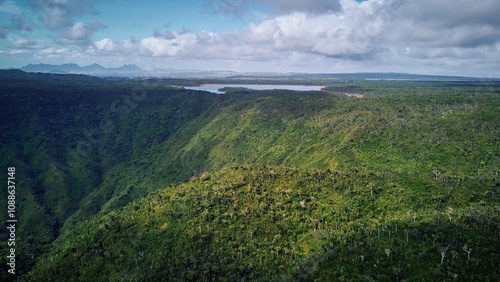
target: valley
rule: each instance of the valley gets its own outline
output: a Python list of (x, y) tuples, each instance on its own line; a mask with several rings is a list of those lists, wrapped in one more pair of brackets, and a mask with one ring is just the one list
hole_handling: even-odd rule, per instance
[[(18, 279), (34, 280), (173, 280), (180, 277), (187, 280), (377, 280), (500, 280), (498, 253), (500, 249), (500, 148), (500, 84), (495, 81), (445, 81), (371, 80), (336, 77), (242, 77), (207, 79), (109, 79), (78, 75), (37, 74), (3, 70), (0, 76), (0, 95), (3, 102), (0, 141), (1, 168), (16, 167), (18, 220), (17, 235)], [(325, 85), (324, 91), (254, 90), (239, 87), (226, 89), (225, 95), (175, 87), (202, 84), (224, 84)], [(2, 280), (7, 279), (7, 258), (2, 256)], [(2, 198), (7, 198), (7, 189), (2, 189)], [(350, 97), (346, 94), (354, 93), (364, 98)], [(2, 209), (7, 210), (7, 202), (2, 200)], [(4, 232), (1, 239), (6, 242), (8, 234)]]

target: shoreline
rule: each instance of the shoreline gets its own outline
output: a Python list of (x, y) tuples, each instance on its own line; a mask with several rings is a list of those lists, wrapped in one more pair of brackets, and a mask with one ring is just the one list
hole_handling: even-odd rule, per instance
[(313, 85), (295, 84), (228, 84), (219, 83), (213, 84), (208, 83), (210, 84), (201, 84), (198, 86), (176, 86), (179, 87), (203, 87), (207, 86), (224, 85), (267, 85), (286, 86), (295, 86), (316, 87), (325, 88), (328, 86), (320, 85)]

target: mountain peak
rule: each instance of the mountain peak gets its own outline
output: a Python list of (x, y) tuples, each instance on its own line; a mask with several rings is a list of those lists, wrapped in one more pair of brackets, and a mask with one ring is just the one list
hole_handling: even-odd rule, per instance
[(105, 71), (106, 69), (106, 68), (96, 63), (90, 65), (83, 67), (82, 66), (82, 70), (88, 72)]
[(134, 64), (125, 64), (121, 67), (115, 69), (117, 70), (126, 71), (141, 71), (143, 70), (136, 65)]

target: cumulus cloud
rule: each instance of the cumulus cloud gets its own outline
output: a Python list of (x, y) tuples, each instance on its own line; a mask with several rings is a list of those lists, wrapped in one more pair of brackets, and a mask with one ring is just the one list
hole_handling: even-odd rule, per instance
[(57, 41), (59, 44), (70, 45), (74, 45), (87, 46), (93, 44), (93, 37), (92, 39), (94, 33), (108, 27), (99, 20), (93, 20), (89, 23), (77, 22), (72, 26), (65, 29), (61, 32)]
[[(166, 29), (154, 29), (149, 37), (140, 39), (116, 40), (105, 38), (96, 42), (92, 41), (93, 34), (106, 27), (101, 21), (95, 20), (89, 23), (78, 22), (60, 30), (59, 43), (89, 47), (85, 51), (92, 55), (133, 57), (154, 60), (158, 58), (193, 61), (219, 60), (243, 67), (261, 62), (278, 67), (285, 64), (291, 67), (311, 67), (311, 62), (327, 71), (330, 67), (339, 69), (348, 66), (353, 70), (363, 70), (363, 66), (368, 66), (380, 71), (408, 71), (409, 66), (416, 71), (424, 72), (429, 68), (454, 70), (481, 63), (489, 64), (491, 69), (500, 55), (500, 3), (496, 0), (480, 0), (473, 2), (462, 0), (441, 0), (437, 2), (429, 0), (368, 0), (361, 3), (354, 0), (324, 1), (300, 1), (260, 0), (243, 2), (220, 0), (224, 13), (241, 13), (250, 2), (275, 7), (275, 12), (260, 20), (250, 24), (244, 29), (229, 33), (203, 31), (195, 33), (185, 28), (181, 31), (171, 31), (169, 25), (165, 25)], [(65, 3), (71, 0), (58, 0)], [(237, 6), (234, 10), (229, 6)]]
[[(56, 42), (63, 45), (88, 46), (93, 45), (93, 37), (94, 33), (107, 27), (101, 20), (95, 19), (87, 23), (75, 21), (76, 17), (84, 15), (97, 15), (98, 13), (90, 0), (27, 0), (28, 5), (35, 11), (35, 16), (42, 25), (49, 30), (57, 32)], [(30, 28), (30, 25), (22, 22), (22, 19), (18, 19), (16, 25), (26, 28)]]
[(168, 40), (175, 39), (175, 35), (170, 31), (168, 30), (164, 32), (159, 31), (158, 29), (154, 29), (153, 36), (153, 37), (158, 38), (160, 38)]
[(40, 49), (47, 48), (47, 44), (31, 40), (23, 39), (18, 39), (13, 42), (13, 46), (18, 49), (27, 49), (36, 50)]
[(155, 31), (153, 36), (147, 37), (140, 40), (137, 40), (133, 37), (128, 40), (112, 40), (108, 38), (105, 38), (94, 43), (91, 47), (92, 51), (96, 54), (109, 55), (127, 55), (150, 57), (165, 57), (182, 56), (189, 57), (189, 53), (195, 48), (199, 39), (196, 34), (186, 33), (182, 34), (178, 32), (172, 32), (172, 36), (159, 36)]
[[(245, 30), (232, 33), (202, 32), (195, 34), (188, 30), (178, 32), (154, 30), (153, 35), (137, 42), (102, 40), (95, 45), (97, 52), (113, 51), (118, 52), (134, 52), (142, 56), (216, 59), (225, 58), (260, 61), (299, 58), (298, 54), (335, 58), (350, 61), (372, 60), (382, 62), (404, 58), (416, 60), (423, 60), (439, 58), (452, 59), (469, 58), (474, 52), (465, 52), (461, 49), (475, 49), (484, 46), (499, 46), (500, 23), (494, 15), (498, 14), (500, 5), (495, 0), (479, 0), (484, 7), (477, 8), (475, 4), (460, 0), (462, 5), (457, 5), (451, 0), (443, 0), (434, 5), (428, 0), (415, 1), (411, 0), (370, 0), (359, 3), (353, 0), (327, 1), (314, 1), (313, 2), (266, 0), (265, 5), (275, 5), (277, 13), (257, 23), (250, 23)], [(460, 23), (460, 19), (465, 19), (464, 24)], [(477, 52), (486, 52), (484, 48)]]
[(22, 15), (17, 14), (13, 14), (11, 17), (11, 24), (7, 25), (0, 26), (0, 38), (6, 38), (6, 35), (10, 32), (14, 30), (29, 31), (31, 31), (35, 29), (35, 25), (32, 23), (27, 21), (26, 17)]
[(141, 54), (156, 57), (174, 56), (181, 55), (185, 55), (189, 50), (196, 42), (196, 36), (192, 34), (188, 33), (184, 34), (174, 33), (174, 38), (170, 39), (159, 38), (151, 37), (145, 38), (141, 40), (139, 45)]
[(114, 41), (110, 39), (105, 38), (94, 43), (93, 50), (95, 52), (106, 55), (127, 55), (132, 54), (138, 50), (139, 46), (139, 42), (134, 38), (136, 37), (132, 37), (128, 40), (124, 40)]
[(500, 40), (500, 17), (497, 16), (500, 12), (500, 2), (492, 0), (481, 0), (472, 2), (463, 0), (459, 0), (455, 1), (447, 0), (437, 2), (426, 0), (420, 1), (409, 1), (393, 19), (393, 25), (392, 34), (386, 33), (387, 42), (391, 44), (405, 44), (417, 47), (428, 47), (443, 48), (448, 47), (473, 48), (486, 45), (493, 45)]
[[(498, 44), (500, 40), (500, 21), (498, 15), (500, 11), (500, 2), (492, 0), (482, 0), (478, 2), (443, 0), (438, 3), (429, 0), (415, 1), (391, 1), (371, 0), (360, 3), (350, 0), (340, 0), (342, 10), (332, 13), (324, 6), (316, 14), (309, 11), (298, 12), (294, 2), (290, 2), (290, 9), (283, 9), (283, 13), (265, 20), (258, 24), (250, 24), (246, 32), (245, 41), (250, 44), (266, 44), (277, 51), (290, 51), (314, 53), (321, 55), (349, 59), (366, 59), (395, 47), (402, 48), (412, 47), (427, 50), (434, 48), (473, 48)], [(321, 7), (320, 1), (317, 6)]]
[(40, 20), (48, 30), (60, 30), (73, 25), (73, 17), (86, 14), (97, 14), (97, 12), (94, 8), (93, 4), (88, 0), (28, 0), (27, 2), (36, 12)]
[[(370, 30), (370, 38), (379, 34), (381, 27), (379, 22), (367, 22), (368, 11), (366, 9), (358, 8), (357, 9), (340, 15), (333, 13), (326, 13), (318, 15), (314, 15), (304, 12), (296, 12), (289, 14), (278, 16), (265, 20), (259, 24), (250, 24), (247, 30), (247, 34), (245, 38), (248, 42), (258, 44), (267, 44), (271, 46), (276, 50), (285, 51), (297, 51), (302, 52), (315, 53), (327, 56), (353, 56), (363, 54), (369, 54), (372, 50), (371, 41), (365, 30)], [(359, 26), (365, 26), (364, 30), (360, 30)]]

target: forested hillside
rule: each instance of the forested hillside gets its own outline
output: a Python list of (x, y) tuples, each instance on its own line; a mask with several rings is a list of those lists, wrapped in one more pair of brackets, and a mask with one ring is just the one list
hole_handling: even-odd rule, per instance
[[(19, 273), (30, 279), (86, 280), (105, 277), (146, 280), (160, 277), (194, 279), (228, 278), (359, 279), (370, 280), (420, 278), (498, 280), (500, 238), (499, 217), (499, 182), (500, 85), (494, 82), (438, 82), (324, 81), (328, 91), (312, 92), (230, 90), (223, 95), (172, 88), (168, 80), (126, 80), (108, 81), (82, 76), (59, 76), (10, 73), (1, 77), (2, 114), (0, 151), (2, 167), (16, 166), (19, 219)], [(364, 94), (364, 98), (345, 97), (343, 92)]]
[[(338, 172), (259, 165), (242, 165), (211, 174), (206, 173), (188, 183), (159, 190), (125, 207), (86, 221), (67, 236), (55, 241), (55, 250), (43, 258), (29, 278), (37, 281), (55, 278), (62, 280), (142, 280), (149, 281), (186, 279), (199, 281), (212, 279), (233, 281), (243, 279), (292, 280), (400, 280), (452, 280), (459, 279), (496, 280), (500, 278), (498, 256), (500, 227), (498, 197), (485, 196), (485, 191), (479, 191), (481, 200), (474, 200), (473, 192), (450, 193), (437, 182), (424, 184), (409, 181), (397, 174), (385, 175), (372, 170)], [(433, 192), (442, 195), (438, 200)]]

